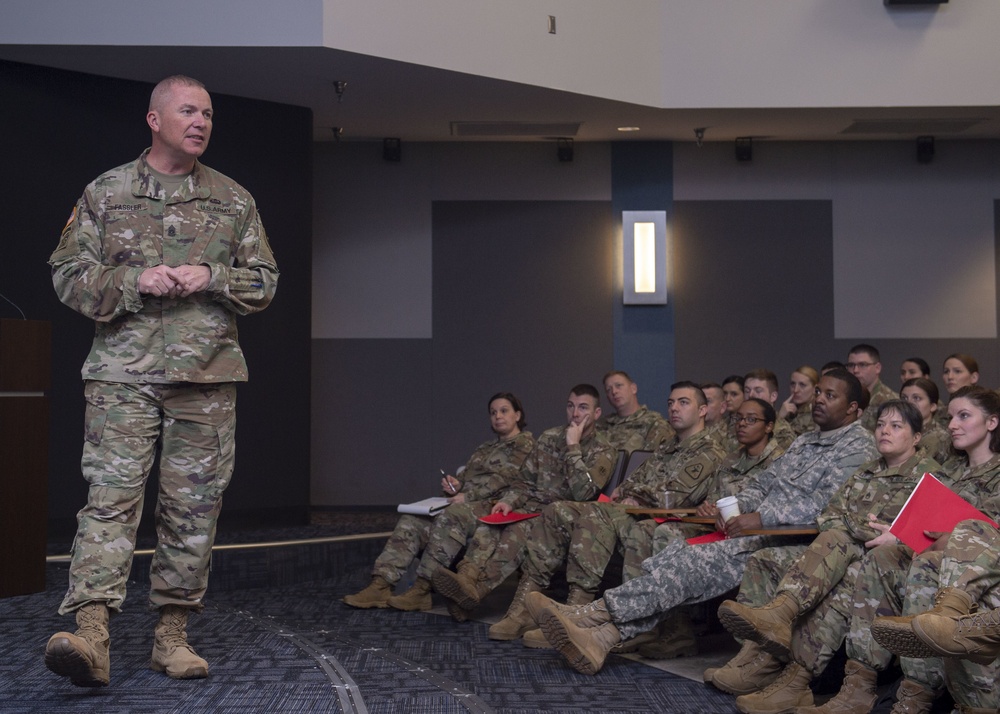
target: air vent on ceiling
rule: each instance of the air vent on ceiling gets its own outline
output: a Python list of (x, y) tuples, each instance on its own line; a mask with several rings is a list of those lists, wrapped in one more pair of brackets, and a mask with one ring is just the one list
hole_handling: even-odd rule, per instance
[(911, 135), (935, 135), (960, 133), (986, 120), (981, 118), (896, 118), (894, 119), (871, 119), (857, 120), (839, 133), (844, 134), (888, 134)]
[(504, 121), (494, 122), (452, 121), (451, 126), (451, 135), (462, 137), (575, 137), (581, 127), (581, 122), (557, 123), (531, 122), (508, 122)]

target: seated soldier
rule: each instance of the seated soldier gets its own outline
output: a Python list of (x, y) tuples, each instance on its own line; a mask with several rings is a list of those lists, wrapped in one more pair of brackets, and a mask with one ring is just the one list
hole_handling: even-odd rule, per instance
[[(450, 567), (479, 524), (478, 518), (489, 513), (496, 497), (510, 486), (524, 461), (534, 446), (532, 435), (522, 430), (526, 424), (523, 407), (512, 393), (499, 393), (490, 398), (488, 405), (491, 427), (497, 438), (480, 445), (458, 476), (445, 475), (442, 479), (442, 489), (451, 504), (435, 517), (406, 514), (402, 515), (382, 552), (374, 562), (372, 582), (360, 592), (342, 597), (345, 603), (356, 608), (383, 608), (388, 606), (403, 610), (427, 610), (431, 608), (430, 579), (437, 567)], [(420, 560), (414, 585), (403, 594), (392, 596), (392, 589), (422, 550), (424, 555)]]
[(596, 427), (598, 431), (604, 433), (614, 449), (623, 451), (627, 454), (637, 450), (654, 451), (662, 443), (673, 439), (674, 431), (661, 414), (640, 404), (637, 397), (637, 385), (625, 371), (616, 370), (607, 373), (604, 378), (605, 395), (615, 411), (614, 414), (602, 416), (598, 421)]
[(901, 376), (901, 382), (905, 382), (910, 379), (923, 378), (928, 379), (932, 379), (931, 373), (929, 365), (924, 359), (917, 357), (911, 357), (904, 360), (901, 364), (900, 372)]
[(876, 408), (884, 402), (899, 398), (897, 394), (880, 381), (881, 365), (879, 352), (874, 346), (862, 343), (850, 348), (847, 365), (848, 370), (858, 378), (861, 383), (868, 391), (870, 395), (869, 403), (864, 412), (861, 419), (862, 426), (870, 430), (874, 430)]
[(904, 382), (901, 391), (901, 398), (915, 406), (922, 415), (924, 433), (922, 437), (922, 447), (933, 457), (941, 463), (946, 462), (952, 455), (950, 434), (935, 417), (940, 404), (938, 388), (934, 382), (925, 378), (913, 378)]
[[(722, 387), (727, 414), (734, 415), (744, 400), (744, 377), (737, 375), (730, 375), (723, 380)], [(738, 450), (740, 446), (736, 439), (735, 430), (731, 424), (725, 438), (720, 440), (720, 445), (724, 452), (728, 454)]]
[[(769, 370), (763, 369), (756, 369), (744, 376), (744, 398), (754, 397), (762, 399), (775, 406), (778, 396), (778, 380), (775, 374)], [(793, 442), (797, 435), (786, 421), (780, 420), (775, 423), (774, 438), (782, 448), (786, 449)]]
[(782, 404), (778, 412), (779, 419), (787, 422), (796, 436), (814, 430), (816, 426), (812, 419), (812, 401), (819, 378), (819, 373), (809, 365), (803, 365), (792, 373), (790, 379), (790, 395)]
[(700, 387), (706, 398), (707, 411), (705, 417), (705, 426), (714, 440), (722, 446), (728, 437), (730, 426), (724, 393), (721, 386), (713, 382), (701, 383)]
[(643, 563), (645, 574), (606, 592), (604, 597), (578, 609), (558, 604), (537, 592), (528, 597), (528, 608), (549, 641), (579, 673), (593, 674), (602, 668), (609, 651), (621, 641), (652, 629), (675, 606), (703, 601), (722, 594), (739, 584), (745, 563), (754, 550), (783, 543), (779, 535), (747, 535), (747, 531), (783, 524), (812, 522), (846, 478), (876, 453), (871, 434), (855, 422), (861, 383), (847, 372), (835, 371), (821, 378), (814, 404), (814, 418), (820, 430), (802, 435), (770, 468), (757, 474), (740, 492), (738, 499), (741, 514), (716, 524), (728, 539), (693, 546), (675, 539), (666, 548)]

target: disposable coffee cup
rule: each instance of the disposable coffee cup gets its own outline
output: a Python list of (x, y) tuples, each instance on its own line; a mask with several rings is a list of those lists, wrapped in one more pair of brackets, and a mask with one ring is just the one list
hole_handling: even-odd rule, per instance
[(663, 501), (663, 507), (666, 509), (671, 509), (676, 508), (681, 499), (681, 495), (673, 491), (668, 490), (664, 492)]
[(740, 515), (738, 500), (734, 495), (717, 500), (716, 505), (724, 521), (727, 521), (736, 516)]

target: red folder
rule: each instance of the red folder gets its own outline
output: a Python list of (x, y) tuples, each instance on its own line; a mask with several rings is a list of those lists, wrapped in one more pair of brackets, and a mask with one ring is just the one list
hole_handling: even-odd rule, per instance
[(500, 513), (492, 514), (479, 518), (480, 521), (488, 524), (499, 525), (504, 525), (536, 517), (541, 513), (526, 513), (512, 512), (506, 515)]
[(694, 537), (687, 539), (687, 543), (693, 545), (716, 542), (721, 541), (726, 539), (726, 534), (721, 531), (714, 531), (704, 535)]
[(941, 532), (951, 532), (956, 524), (964, 520), (982, 520), (997, 526), (992, 520), (942, 483), (930, 473), (925, 473), (890, 527), (890, 531), (901, 541), (918, 553), (922, 552), (934, 542), (924, 535), (924, 531)]

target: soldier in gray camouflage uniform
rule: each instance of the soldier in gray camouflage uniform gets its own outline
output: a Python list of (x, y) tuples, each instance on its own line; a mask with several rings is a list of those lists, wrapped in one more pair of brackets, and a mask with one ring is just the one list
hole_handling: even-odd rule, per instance
[(747, 558), (759, 548), (782, 544), (780, 535), (746, 535), (747, 530), (776, 525), (814, 521), (828, 501), (849, 475), (876, 454), (872, 435), (855, 422), (860, 389), (857, 379), (843, 371), (834, 371), (822, 377), (814, 405), (814, 418), (821, 430), (801, 436), (771, 468), (756, 475), (738, 495), (741, 514), (717, 526), (731, 537), (725, 540), (693, 546), (676, 540), (643, 564), (645, 574), (607, 592), (603, 598), (581, 608), (568, 610), (538, 593), (531, 594), (528, 605), (547, 638), (578, 671), (592, 675), (602, 667), (608, 652), (620, 641), (650, 630), (676, 605), (703, 601), (727, 591), (739, 584)]
[[(583, 384), (573, 387), (567, 405), (567, 426), (547, 430), (537, 439), (534, 451), (526, 460), (515, 483), (502, 494), (491, 510), (495, 514), (508, 514), (512, 512), (537, 513), (545, 506), (556, 501), (593, 499), (608, 480), (614, 463), (614, 452), (604, 434), (597, 432), (594, 425), (601, 413), (599, 395), (594, 386)], [(472, 541), (454, 573), (442, 567), (435, 571), (432, 580), (435, 589), (465, 610), (473, 610), (481, 600), (521, 566), (533, 526), (532, 518), (505, 525), (481, 524), (476, 530)], [(491, 630), (493, 639), (513, 639), (504, 632)], [(516, 593), (514, 603), (523, 602), (523, 594)]]
[(233, 472), (236, 384), (247, 379), (246, 362), (237, 340), (235, 317), (265, 309), (274, 295), (278, 272), (252, 197), (243, 187), (197, 161), (209, 143), (212, 126), (212, 100), (199, 81), (179, 76), (163, 80), (152, 93), (147, 119), (153, 143), (140, 157), (97, 178), (78, 201), (50, 260), (56, 292), (63, 302), (97, 323), (93, 346), (83, 368), (87, 406), (82, 471), (90, 486), (87, 505), (80, 512), (67, 593), (59, 612), (76, 614), (79, 632), (54, 634), (46, 649), (48, 667), (83, 687), (109, 684), (108, 610), (119, 611), (123, 602), (146, 480), (159, 448), (160, 466), (156, 525), (158, 540), (151, 567), (150, 605), (159, 611), (151, 667), (175, 678), (205, 677), (209, 667), (186, 642), (187, 613), (202, 610), (212, 545), (223, 493)]
[[(847, 635), (854, 582), (867, 549), (895, 539), (871, 524), (890, 524), (925, 472), (940, 472), (940, 465), (918, 447), (923, 419), (915, 407), (898, 399), (880, 405), (875, 434), (880, 458), (861, 467), (837, 492), (817, 521), (821, 534), (788, 568), (775, 589), (771, 582), (759, 580), (763, 572), (773, 577), (787, 560), (780, 552), (770, 567), (762, 564), (776, 555), (773, 548), (755, 553), (743, 577), (739, 602), (725, 601), (719, 609), (720, 620), (735, 636), (747, 638), (743, 651), (728, 666), (714, 672), (711, 679), (720, 689), (741, 695), (736, 704), (743, 712), (766, 712), (813, 704), (809, 681), (823, 671)], [(783, 670), (778, 661), (792, 661)], [(774, 589), (774, 597), (765, 599), (765, 594)]]
[(606, 374), (604, 378), (605, 394), (609, 402), (615, 409), (615, 414), (601, 416), (596, 425), (596, 429), (605, 435), (614, 449), (630, 454), (635, 450), (653, 451), (662, 443), (672, 440), (675, 432), (662, 415), (640, 404), (637, 397), (637, 385), (625, 371), (615, 370)]
[[(475, 532), (479, 518), (490, 513), (496, 497), (510, 486), (535, 443), (530, 433), (520, 431), (525, 425), (524, 411), (518, 398), (507, 391), (492, 396), (488, 403), (491, 427), (497, 438), (479, 446), (457, 476), (445, 475), (442, 479), (442, 489), (451, 504), (434, 517), (409, 514), (401, 516), (383, 551), (376, 560), (371, 583), (360, 592), (344, 596), (343, 601), (350, 606), (366, 609), (390, 607), (403, 610), (427, 610), (431, 608), (431, 577), (438, 567), (450, 567)], [(393, 596), (391, 590), (421, 551), (415, 582), (406, 592)]]
[(880, 360), (880, 353), (874, 346), (867, 344), (858, 344), (851, 348), (848, 357), (847, 367), (859, 380), (869, 392), (870, 396), (869, 402), (861, 418), (862, 426), (874, 432), (876, 410), (883, 402), (900, 398), (900, 396), (879, 380), (882, 367)]

